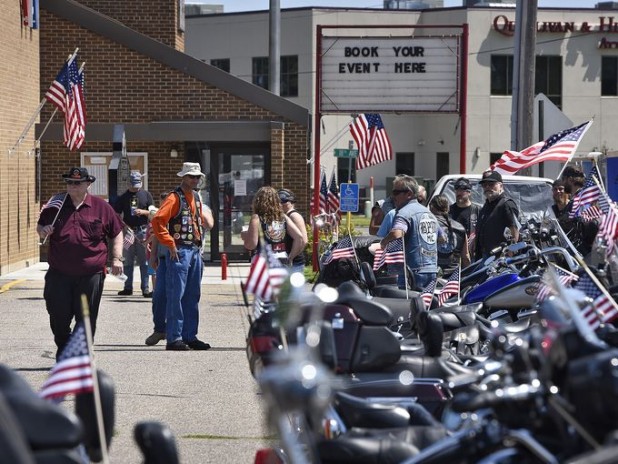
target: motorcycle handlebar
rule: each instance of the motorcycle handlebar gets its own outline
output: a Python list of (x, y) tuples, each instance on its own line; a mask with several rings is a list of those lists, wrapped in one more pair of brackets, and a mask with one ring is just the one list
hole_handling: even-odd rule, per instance
[(488, 392), (474, 393), (464, 393), (456, 395), (453, 399), (452, 406), (453, 411), (461, 413), (494, 407), (501, 404), (513, 401), (524, 401), (530, 399), (539, 392), (539, 387), (535, 385), (525, 384), (503, 388)]

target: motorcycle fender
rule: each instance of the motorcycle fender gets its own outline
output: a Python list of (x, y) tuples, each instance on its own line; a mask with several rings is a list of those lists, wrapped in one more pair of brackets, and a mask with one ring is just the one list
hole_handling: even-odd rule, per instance
[(535, 304), (536, 296), (538, 292), (538, 285), (541, 277), (535, 275), (517, 281), (493, 293), (485, 299), (484, 304), (488, 307), (509, 309), (514, 308), (529, 307)]

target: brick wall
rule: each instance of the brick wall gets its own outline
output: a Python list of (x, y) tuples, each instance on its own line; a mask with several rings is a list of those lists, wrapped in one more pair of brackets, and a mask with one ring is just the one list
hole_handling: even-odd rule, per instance
[(2, 61), (0, 68), (0, 87), (2, 98), (0, 98), (0, 275), (19, 269), (38, 261), (38, 237), (36, 233), (36, 222), (40, 208), (36, 199), (34, 141), (34, 127), (29, 131), (20, 146), (11, 155), (7, 151), (15, 144), (39, 104), (39, 37), (37, 31), (21, 25), (20, 12), (20, 2), (12, 0), (0, 0), (0, 54)]

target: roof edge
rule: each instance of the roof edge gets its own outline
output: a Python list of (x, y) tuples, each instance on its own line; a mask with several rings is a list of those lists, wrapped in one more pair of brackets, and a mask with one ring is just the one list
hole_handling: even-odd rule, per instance
[(310, 127), (310, 114), (307, 109), (281, 97), (190, 56), (124, 25), (120, 22), (100, 13), (73, 0), (41, 0), (40, 7), (56, 15), (117, 43), (179, 71), (270, 111), (305, 127)]

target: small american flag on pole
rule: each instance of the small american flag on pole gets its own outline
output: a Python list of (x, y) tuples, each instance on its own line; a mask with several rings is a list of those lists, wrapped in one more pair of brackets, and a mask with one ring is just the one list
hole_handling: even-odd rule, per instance
[(374, 114), (369, 113), (358, 115), (350, 125), (350, 132), (357, 145), (359, 152), (356, 162), (356, 169), (362, 169), (392, 159), (393, 155), (392, 147), (381, 118), (379, 114)]
[(539, 142), (519, 152), (509, 150), (505, 151), (500, 159), (490, 167), (490, 170), (498, 172), (503, 175), (510, 175), (514, 174), (520, 170), (545, 161), (553, 161), (568, 162), (575, 153), (581, 140), (593, 121), (592, 120), (569, 129), (564, 130), (553, 135), (543, 142)]
[(328, 199), (328, 208), (331, 213), (336, 213), (341, 214), (339, 213), (340, 203), (339, 192), (337, 184), (336, 172), (334, 168), (333, 170), (329, 184), (327, 197)]
[(328, 213), (329, 192), (326, 177), (325, 171), (322, 171), (321, 176), (320, 188), (319, 201), (319, 213)]
[(588, 274), (584, 274), (574, 286), (574, 288), (581, 291), (594, 301), (582, 310), (584, 317), (590, 326), (594, 329), (598, 328), (601, 322), (610, 322), (614, 320), (618, 317), (618, 309), (615, 302), (607, 296), (591, 278)]
[(392, 264), (405, 263), (405, 257), (403, 241), (403, 237), (390, 241), (386, 246), (385, 250), (380, 249), (376, 250), (374, 258), (373, 270), (378, 270), (385, 264)]
[(287, 277), (288, 272), (274, 255), (269, 244), (262, 245), (259, 241), (251, 264), (250, 269), (245, 286), (245, 291), (251, 294), (265, 302), (272, 301), (278, 294), (281, 286)]
[[(570, 287), (572, 283), (578, 280), (579, 278), (577, 275), (565, 270), (560, 267), (550, 263), (551, 268), (555, 271), (559, 283), (565, 287)], [(543, 279), (539, 285), (539, 289), (537, 294), (536, 299), (539, 302), (544, 300), (557, 291)]]
[(593, 166), (585, 180), (583, 187), (577, 192), (573, 198), (571, 209), (569, 213), (569, 218), (573, 218), (579, 216), (582, 209), (592, 204), (600, 198), (602, 192), (599, 181), (600, 175), (597, 167)]
[(441, 290), (437, 297), (438, 299), (438, 305), (441, 306), (445, 303), (447, 299), (451, 297), (452, 295), (459, 294), (460, 288), (460, 266), (450, 276), (447, 282)]
[(62, 397), (68, 394), (75, 394), (93, 391), (93, 375), (91, 361), (86, 340), (86, 334), (83, 322), (79, 322), (76, 326), (68, 342), (51, 371), (47, 380), (43, 385), (39, 394), (43, 398), (49, 398)]
[(67, 95), (67, 112), (65, 112), (64, 140), (65, 144), (71, 151), (80, 149), (85, 139), (85, 130), (86, 120), (85, 103), (83, 94), (84, 80), (83, 70), (78, 70), (77, 64), (74, 60), (68, 67), (69, 85)]
[(326, 265), (333, 261), (335, 261), (344, 258), (354, 258), (355, 254), (354, 250), (350, 236), (346, 236), (339, 240), (333, 249), (330, 254), (324, 262), (324, 265)]
[(123, 249), (128, 250), (133, 244), (135, 240), (135, 235), (132, 229), (130, 228), (126, 228), (125, 233), (123, 239)]
[(67, 194), (65, 193), (58, 193), (50, 198), (41, 208), (41, 212), (45, 211), (44, 210), (52, 208), (60, 210), (62, 207), (66, 198)]
[(435, 291), (435, 288), (437, 283), (437, 279), (434, 279), (433, 281), (428, 284), (426, 288), (422, 291), (421, 295), (421, 299), (422, 299), (425, 305), (426, 309), (429, 309), (431, 305)]

